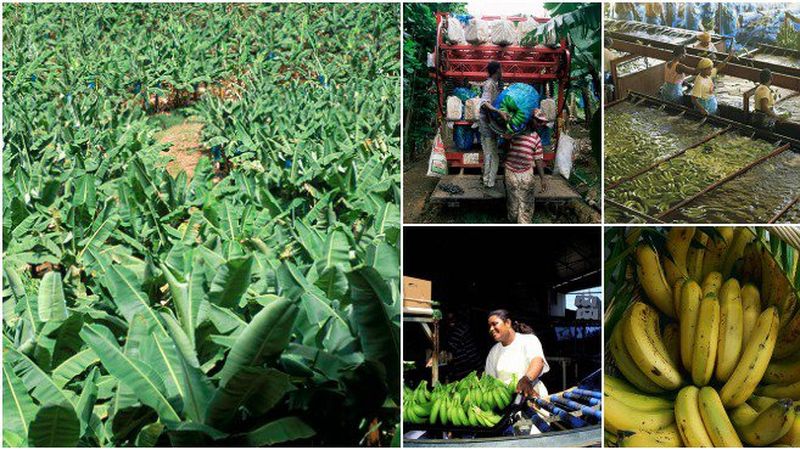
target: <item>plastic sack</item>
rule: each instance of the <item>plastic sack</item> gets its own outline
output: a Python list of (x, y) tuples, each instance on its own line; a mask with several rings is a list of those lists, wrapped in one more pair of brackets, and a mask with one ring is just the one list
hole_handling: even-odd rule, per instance
[(465, 28), (465, 40), (469, 43), (475, 45), (480, 45), (489, 41), (490, 37), (489, 22), (474, 17)]
[(563, 132), (559, 138), (556, 153), (554, 170), (553, 171), (554, 174), (561, 174), (565, 179), (569, 179), (573, 163), (575, 148), (575, 140)]
[(474, 133), (473, 129), (469, 126), (460, 125), (455, 127), (453, 131), (453, 140), (456, 147), (461, 150), (466, 151), (471, 150), (474, 140)]
[(525, 45), (523, 42), (526, 36), (535, 29), (536, 29), (537, 25), (536, 21), (532, 18), (528, 18), (528, 20), (522, 21), (518, 23), (517, 28), (517, 39), (516, 43), (519, 45)]
[(448, 167), (445, 152), (445, 148), (439, 133), (438, 132), (433, 142), (433, 146), (430, 155), (427, 176), (440, 177), (448, 174)]
[(477, 96), (477, 94), (473, 89), (464, 87), (458, 87), (453, 90), (452, 94), (458, 98), (463, 102), (469, 99)]
[(498, 19), (500, 20), (495, 20), (490, 23), (490, 37), (493, 44), (504, 46), (513, 44), (517, 38), (517, 31), (512, 22), (505, 19)]
[(547, 98), (542, 100), (541, 99), (540, 108), (546, 117), (548, 122), (552, 122), (556, 120), (557, 116), (557, 106), (556, 101), (552, 98)]
[(540, 96), (537, 90), (533, 86), (523, 83), (514, 83), (509, 86), (500, 93), (495, 100), (493, 106), (498, 109), (507, 113), (511, 116), (507, 126), (508, 130), (514, 133), (521, 131), (531, 118), (534, 109), (538, 108), (540, 103)]
[(461, 22), (457, 18), (453, 17), (449, 17), (447, 24), (447, 33), (446, 37), (449, 44), (464, 44), (467, 42), (465, 40), (464, 29)]
[(477, 97), (471, 98), (465, 101), (464, 106), (464, 120), (478, 120), (480, 113), (479, 107), (480, 108), (481, 99)]
[(463, 113), (463, 103), (458, 97), (454, 96), (450, 96), (446, 98), (447, 120), (461, 120)]

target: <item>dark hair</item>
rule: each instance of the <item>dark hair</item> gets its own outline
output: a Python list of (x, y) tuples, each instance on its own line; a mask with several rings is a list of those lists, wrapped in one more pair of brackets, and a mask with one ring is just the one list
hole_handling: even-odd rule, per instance
[(770, 69), (763, 69), (760, 73), (760, 83), (765, 84), (769, 82), (772, 76)]
[(512, 327), (515, 331), (524, 334), (534, 334), (533, 329), (528, 325), (524, 323), (516, 321), (511, 318), (510, 314), (507, 310), (503, 309), (498, 309), (490, 312), (487, 317), (496, 316), (503, 321), (511, 321)]
[(607, 47), (611, 47), (613, 44), (613, 39), (610, 37), (606, 36), (604, 40), (604, 46)]
[(501, 64), (497, 61), (490, 61), (487, 66), (487, 71), (490, 77), (496, 73), (500, 70), (501, 66)]
[(685, 55), (686, 54), (686, 50), (684, 46), (677, 46), (673, 51), (673, 57), (681, 57)]

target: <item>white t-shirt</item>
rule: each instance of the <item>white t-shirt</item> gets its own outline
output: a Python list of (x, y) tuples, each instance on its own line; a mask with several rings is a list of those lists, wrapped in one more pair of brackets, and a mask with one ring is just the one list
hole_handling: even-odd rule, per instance
[[(536, 335), (516, 333), (514, 340), (509, 345), (504, 346), (499, 342), (492, 347), (486, 359), (485, 372), (507, 384), (511, 382), (515, 374), (518, 381), (525, 375), (532, 360), (537, 357), (541, 357), (543, 361), (542, 375), (549, 371), (549, 366), (545, 357), (541, 343)], [(547, 396), (547, 391), (543, 383), (539, 381), (534, 388), (539, 395), (543, 397)]]

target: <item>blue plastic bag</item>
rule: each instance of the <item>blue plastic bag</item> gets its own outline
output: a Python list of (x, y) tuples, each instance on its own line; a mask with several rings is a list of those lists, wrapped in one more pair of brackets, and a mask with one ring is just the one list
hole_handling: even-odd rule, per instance
[(477, 97), (477, 93), (470, 88), (462, 87), (458, 87), (453, 90), (452, 94), (458, 98), (463, 102), (471, 98)]
[[(516, 121), (516, 124), (509, 127), (513, 132), (518, 132), (522, 130), (529, 121), (535, 109), (540, 107), (540, 94), (533, 86), (523, 83), (514, 83), (509, 86), (498, 95), (493, 104), (494, 107), (500, 109), (503, 104), (506, 97), (510, 97), (516, 107), (516, 110), (523, 115), (524, 120)], [(512, 113), (512, 116), (516, 115)]]
[(470, 126), (462, 125), (458, 125), (454, 127), (453, 134), (453, 140), (457, 148), (461, 150), (466, 151), (471, 150), (473, 143), (474, 138), (474, 134), (473, 130)]

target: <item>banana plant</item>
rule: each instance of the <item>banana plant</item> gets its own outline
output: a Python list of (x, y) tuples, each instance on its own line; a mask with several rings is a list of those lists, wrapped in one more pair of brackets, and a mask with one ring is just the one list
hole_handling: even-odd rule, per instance
[[(285, 5), (251, 4), (114, 5), (27, 4), (4, 5), (3, 300), (3, 443), (10, 446), (254, 446), (282, 444), (350, 446), (367, 440), (397, 443), (399, 415), (399, 75), (398, 5)], [(193, 90), (199, 85), (234, 80), (241, 90), (241, 100), (200, 95), (188, 111), (203, 120), (203, 147), (221, 146), (236, 160), (229, 175), (217, 183), (210, 159), (201, 157), (192, 177), (166, 172), (165, 146), (154, 139), (158, 127), (142, 107), (155, 94)], [(352, 64), (351, 58), (371, 60), (365, 67)]]

